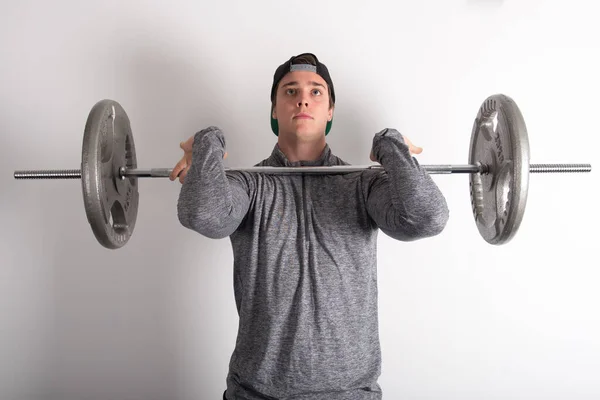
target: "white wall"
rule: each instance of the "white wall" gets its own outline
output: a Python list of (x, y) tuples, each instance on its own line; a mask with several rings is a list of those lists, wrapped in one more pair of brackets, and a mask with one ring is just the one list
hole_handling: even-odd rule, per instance
[[(597, 5), (592, 0), (552, 1), (337, 1), (319, 2), (253, 1), (28, 1), (3, 2), (0, 17), (0, 188), (0, 398), (4, 400), (85, 400), (217, 399), (221, 395), (237, 329), (232, 287), (232, 256), (229, 241), (206, 239), (180, 226), (175, 213), (180, 184), (158, 179), (140, 181), (141, 202), (135, 232), (128, 246), (116, 251), (105, 250), (95, 241), (84, 214), (80, 184), (76, 181), (14, 181), (13, 170), (33, 168), (78, 168), (83, 127), (92, 104), (105, 97), (120, 101), (132, 121), (140, 167), (171, 167), (180, 158), (179, 142), (207, 125), (218, 125), (228, 134), (228, 166), (248, 166), (268, 156), (275, 142), (268, 125), (269, 91), (275, 67), (295, 53), (314, 52), (330, 67), (338, 98), (335, 123), (328, 142), (336, 153), (351, 163), (367, 164), (372, 134), (385, 127), (395, 127), (425, 149), (419, 159), (422, 164), (466, 163), (473, 117), (485, 97), (500, 92), (512, 96), (521, 108), (529, 128), (532, 162), (588, 162), (600, 169), (598, 115), (600, 83), (600, 31)], [(404, 245), (380, 235), (379, 261), (381, 334), (384, 362), (380, 381), (387, 399), (600, 399), (600, 306), (598, 240), (598, 173), (531, 176), (527, 211), (516, 239), (501, 248), (489, 245), (480, 238), (472, 218), (467, 176), (434, 176), (448, 201), (452, 216), (444, 232), (434, 238)]]

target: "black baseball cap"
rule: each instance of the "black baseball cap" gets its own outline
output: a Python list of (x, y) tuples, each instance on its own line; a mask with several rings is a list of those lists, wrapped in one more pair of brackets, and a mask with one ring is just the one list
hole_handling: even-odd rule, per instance
[[(325, 64), (321, 63), (315, 55), (311, 53), (302, 53), (302, 54), (290, 57), (291, 58), (279, 66), (274, 73), (273, 83), (271, 91), (271, 103), (274, 102), (276, 95), (277, 87), (279, 83), (287, 73), (295, 71), (310, 71), (316, 73), (322, 77), (329, 87), (332, 103), (335, 104), (335, 94), (333, 82), (330, 76), (328, 69)], [(294, 60), (305, 56), (314, 58), (316, 65), (308, 64), (297, 64)], [(278, 121), (272, 117), (272, 113), (273, 109), (271, 108), (270, 118), (271, 120), (271, 128), (275, 135), (278, 135)], [(331, 128), (333, 119), (327, 123), (326, 130), (326, 135), (328, 134)]]

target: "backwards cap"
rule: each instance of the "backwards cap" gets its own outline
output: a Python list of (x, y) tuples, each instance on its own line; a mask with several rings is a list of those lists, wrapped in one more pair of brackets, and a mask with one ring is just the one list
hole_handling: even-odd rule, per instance
[[(272, 104), (275, 100), (277, 88), (279, 83), (287, 73), (295, 71), (308, 71), (316, 73), (322, 77), (329, 87), (332, 103), (335, 104), (335, 95), (334, 86), (328, 70), (325, 64), (321, 63), (315, 55), (311, 53), (304, 53), (297, 56), (293, 56), (277, 68), (274, 74), (273, 83), (271, 91), (271, 102)], [(294, 60), (304, 56), (314, 57), (317, 65), (307, 64), (295, 64)], [(271, 110), (271, 128), (275, 135), (278, 135), (278, 121), (272, 117), (272, 107)], [(329, 132), (332, 125), (332, 120), (327, 122), (326, 131), (326, 136)]]

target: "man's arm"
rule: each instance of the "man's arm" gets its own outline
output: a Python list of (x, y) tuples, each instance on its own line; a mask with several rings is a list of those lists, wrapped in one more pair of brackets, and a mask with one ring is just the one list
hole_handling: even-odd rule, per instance
[(177, 207), (179, 221), (184, 226), (210, 238), (223, 238), (232, 234), (237, 228), (247, 213), (250, 204), (248, 184), (240, 174), (227, 174), (224, 169), (223, 158), (225, 151), (225, 141), (223, 133), (216, 127), (209, 127), (195, 134), (192, 149), (192, 163), (188, 171), (182, 186)]
[(376, 178), (370, 183), (367, 200), (367, 211), (378, 227), (389, 236), (398, 240), (409, 241), (437, 235), (444, 229), (449, 217), (449, 212), (445, 198), (428, 173), (420, 167), (417, 161), (410, 154), (409, 147), (400, 133), (393, 129), (385, 129), (375, 135), (373, 142), (372, 155), (384, 168), (386, 172), (380, 172)]

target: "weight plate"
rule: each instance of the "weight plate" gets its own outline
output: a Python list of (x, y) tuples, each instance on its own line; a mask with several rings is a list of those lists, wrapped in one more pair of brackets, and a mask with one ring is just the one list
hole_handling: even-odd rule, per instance
[(81, 166), (83, 198), (87, 217), (96, 238), (100, 244), (109, 249), (116, 249), (125, 245), (133, 233), (137, 216), (139, 196), (136, 178), (120, 179), (120, 167), (137, 168), (135, 148), (129, 118), (119, 103), (111, 100), (100, 100), (91, 110), (86, 123), (82, 148), (82, 162)]
[(506, 95), (498, 94), (489, 97), (483, 102), (475, 119), (470, 142), (469, 159), (470, 164), (482, 163), (488, 167), (488, 173), (470, 175), (470, 183), (471, 201), (476, 224), (481, 235), (488, 243), (498, 245), (508, 243), (516, 233), (524, 215), (528, 192), (530, 151), (526, 127), (522, 114), (514, 101)]

